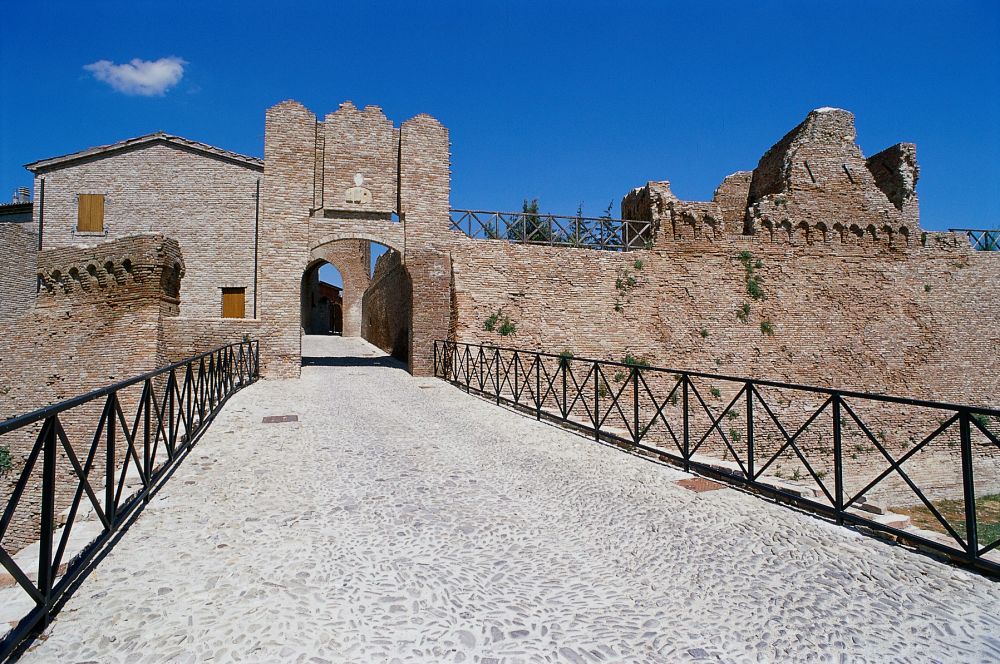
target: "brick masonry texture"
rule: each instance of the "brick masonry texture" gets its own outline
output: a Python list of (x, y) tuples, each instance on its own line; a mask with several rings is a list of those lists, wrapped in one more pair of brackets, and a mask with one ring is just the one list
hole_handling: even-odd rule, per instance
[(407, 361), (409, 350), (409, 331), (412, 312), (410, 297), (412, 289), (411, 281), (402, 263), (400, 253), (393, 251), (389, 251), (381, 256), (377, 262), (371, 286), (364, 294), (363, 311), (362, 336), (367, 340), (398, 359)]
[[(110, 242), (91, 248), (65, 248), (46, 250), (38, 254), (38, 270), (44, 282), (34, 312), (6, 326), (0, 338), (0, 420), (123, 380), (165, 364), (162, 343), (165, 320), (178, 314), (178, 288), (185, 268), (177, 242), (161, 235), (143, 235)], [(7, 550), (17, 550), (37, 536), (40, 463), (2, 543)], [(98, 401), (73, 410), (60, 418), (78, 458), (85, 459), (103, 402)], [(3, 436), (3, 444), (10, 447), (14, 463), (13, 473), (0, 480), (0, 496), (9, 496), (40, 425)], [(64, 456), (57, 465), (57, 514), (68, 505), (76, 486), (68, 460)], [(138, 403), (141, 385), (121, 393), (122, 408), (128, 419)], [(97, 454), (92, 477), (102, 477), (104, 450)]]
[(318, 268), (324, 262), (331, 264), (340, 274), (343, 285), (343, 336), (362, 336), (362, 298), (371, 281), (370, 243), (366, 241), (352, 240), (343, 240), (326, 243), (312, 250), (310, 256), (310, 265)]
[(34, 306), (36, 291), (36, 263), (38, 238), (33, 225), (29, 223), (13, 223), (5, 222), (0, 224), (0, 322), (10, 322), (30, 313)]
[[(252, 235), (246, 234), (258, 171), (172, 145), (156, 144), (81, 161), (46, 173), (46, 243), (95, 242), (103, 238), (75, 238), (75, 193), (107, 193), (108, 234), (152, 228), (173, 234), (149, 203), (168, 199), (139, 190), (141, 182), (176, 199), (187, 190), (179, 171), (205, 169), (199, 179), (217, 182), (217, 200), (188, 216), (203, 233), (222, 228), (223, 235), (191, 239), (189, 226), (177, 226), (186, 269), (179, 316), (161, 319), (159, 359), (177, 359), (247, 335), (260, 336), (264, 377), (296, 377), (300, 372), (303, 275), (325, 259), (344, 277), (344, 328), (400, 355), (400, 335), (407, 333), (409, 369), (417, 375), (431, 374), (434, 339), (495, 343), (618, 360), (628, 352), (662, 366), (992, 406), (997, 404), (998, 304), (993, 296), (1000, 284), (1000, 254), (972, 252), (963, 237), (920, 230), (916, 186), (919, 174), (914, 146), (902, 142), (866, 159), (855, 142), (854, 116), (840, 109), (817, 109), (764, 154), (755, 168), (725, 177), (710, 201), (682, 201), (672, 194), (668, 181), (651, 181), (627, 193), (620, 204), (623, 218), (653, 222), (646, 249), (625, 253), (531, 246), (471, 239), (449, 229), (450, 151), (448, 130), (433, 118), (421, 114), (395, 127), (376, 106), (359, 110), (348, 102), (322, 120), (299, 103), (287, 100), (267, 110), (259, 235), (258, 320), (218, 320), (218, 287), (247, 285), (248, 311), (252, 301)], [(513, 337), (484, 331), (484, 319), (501, 310), (517, 325)], [(394, 248), (370, 281), (369, 241)], [(225, 208), (234, 210), (207, 224), (204, 210)], [(116, 216), (123, 201), (141, 201), (130, 205), (127, 221)], [(988, 459), (982, 477), (1000, 477)]]
[[(166, 141), (153, 141), (125, 149), (98, 153), (84, 159), (42, 167), (35, 177), (35, 192), (40, 191), (40, 178), (45, 177), (43, 248), (91, 245), (140, 233), (158, 232), (174, 238), (180, 243), (188, 269), (181, 314), (193, 316), (221, 316), (221, 287), (245, 287), (248, 317), (253, 317), (254, 283), (254, 244), (257, 182), (262, 176), (261, 169)], [(105, 234), (77, 233), (77, 194), (105, 194)], [(34, 206), (36, 228), (41, 205)]]

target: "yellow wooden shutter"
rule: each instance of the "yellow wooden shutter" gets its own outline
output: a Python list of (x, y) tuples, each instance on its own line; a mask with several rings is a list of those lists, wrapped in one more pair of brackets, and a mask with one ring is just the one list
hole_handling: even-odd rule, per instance
[(103, 232), (104, 228), (104, 194), (78, 194), (78, 225), (77, 230), (81, 232)]
[(241, 318), (245, 317), (245, 288), (222, 288), (222, 317), (229, 318)]

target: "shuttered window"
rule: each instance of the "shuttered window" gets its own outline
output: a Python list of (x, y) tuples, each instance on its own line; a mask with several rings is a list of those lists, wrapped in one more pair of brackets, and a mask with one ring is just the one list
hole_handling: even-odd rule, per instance
[(78, 194), (78, 221), (77, 232), (104, 232), (104, 194)]
[(222, 288), (222, 317), (229, 318), (245, 318), (245, 288)]

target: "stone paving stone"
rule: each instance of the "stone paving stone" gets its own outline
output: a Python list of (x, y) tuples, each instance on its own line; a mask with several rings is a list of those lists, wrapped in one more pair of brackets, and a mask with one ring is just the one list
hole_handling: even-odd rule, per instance
[[(307, 366), (298, 380), (265, 381), (236, 394), (180, 469), (21, 661), (35, 662), (450, 662), (478, 664), (528, 662), (979, 662), (1000, 660), (1000, 602), (997, 583), (737, 491), (692, 492), (675, 484), (686, 475), (497, 407), (430, 379), (415, 379), (381, 359), (361, 340), (306, 337), (307, 354), (355, 356), (380, 365)], [(300, 421), (262, 427), (262, 417), (297, 413)]]

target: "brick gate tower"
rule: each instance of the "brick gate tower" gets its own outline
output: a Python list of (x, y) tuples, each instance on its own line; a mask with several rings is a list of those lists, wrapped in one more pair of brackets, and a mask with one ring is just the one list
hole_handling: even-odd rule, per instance
[[(450, 312), (449, 200), (450, 184), (449, 132), (434, 118), (421, 114), (395, 127), (377, 106), (359, 109), (347, 101), (321, 121), (310, 111), (295, 101), (285, 101), (267, 110), (265, 134), (265, 169), (263, 182), (258, 275), (260, 313), (269, 341), (262, 349), (263, 372), (269, 377), (293, 377), (299, 374), (301, 359), (300, 314), (300, 284), (304, 271), (346, 240), (378, 242), (398, 252), (412, 286), (409, 328), (409, 368), (416, 376), (433, 373), (433, 339), (447, 337)], [(348, 311), (350, 295), (344, 292), (345, 324), (352, 314)], [(346, 274), (345, 283), (358, 275)]]

